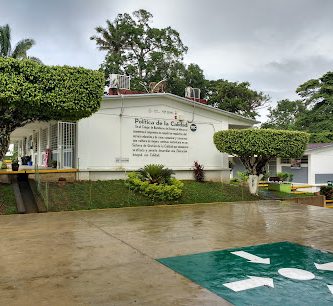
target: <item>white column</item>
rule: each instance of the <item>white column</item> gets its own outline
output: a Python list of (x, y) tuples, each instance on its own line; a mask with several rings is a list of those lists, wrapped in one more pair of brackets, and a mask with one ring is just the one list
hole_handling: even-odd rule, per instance
[(281, 159), (282, 158), (278, 157), (276, 159), (276, 169), (277, 173), (282, 172), (282, 168)]
[(41, 146), (41, 133), (42, 135), (41, 130), (43, 129), (39, 128), (38, 135), (39, 135), (38, 140), (38, 144), (37, 151), (38, 149), (37, 159), (38, 157), (37, 165), (40, 166), (42, 165), (42, 161)]
[(313, 157), (310, 153), (308, 156), (308, 184), (315, 184), (315, 176), (314, 165), (313, 161), (314, 163)]

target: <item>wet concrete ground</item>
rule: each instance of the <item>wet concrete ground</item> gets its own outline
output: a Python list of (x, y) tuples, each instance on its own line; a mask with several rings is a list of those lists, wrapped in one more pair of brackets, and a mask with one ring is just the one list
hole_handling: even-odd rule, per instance
[(257, 203), (243, 203), (211, 204), (132, 208), (6, 216), (0, 216), (0, 305), (229, 305), (226, 301), (155, 261), (155, 258), (167, 257), (281, 241), (289, 241), (333, 252), (332, 230), (333, 226), (333, 210), (311, 206), (281, 204), (275, 201)]

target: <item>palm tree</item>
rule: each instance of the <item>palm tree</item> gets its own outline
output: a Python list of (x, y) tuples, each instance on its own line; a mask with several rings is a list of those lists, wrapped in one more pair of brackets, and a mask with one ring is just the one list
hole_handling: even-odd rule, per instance
[(124, 31), (122, 23), (118, 22), (119, 23), (113, 24), (110, 20), (106, 20), (107, 26), (106, 28), (99, 26), (95, 28), (96, 32), (100, 35), (94, 35), (90, 37), (90, 40), (95, 40), (99, 50), (105, 51), (112, 52), (116, 54), (121, 54), (128, 46), (128, 37), (124, 35), (127, 33)]
[(27, 56), (27, 52), (35, 43), (36, 42), (32, 39), (23, 39), (18, 42), (13, 50), (12, 51), (11, 42), (11, 31), (9, 26), (8, 24), (0, 27), (0, 57), (12, 57), (18, 59), (23, 59), (28, 58), (34, 61), (41, 63), (40, 59), (39, 59), (35, 57), (31, 57)]

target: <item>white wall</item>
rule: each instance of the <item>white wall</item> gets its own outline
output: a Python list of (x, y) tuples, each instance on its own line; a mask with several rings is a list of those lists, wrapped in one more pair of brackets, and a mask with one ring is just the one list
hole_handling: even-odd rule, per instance
[(333, 175), (333, 149), (332, 147), (330, 148), (325, 148), (312, 151), (310, 157), (311, 159), (309, 167), (310, 167), (309, 176), (309, 183), (311, 184), (315, 184), (315, 175), (318, 174), (329, 174)]
[[(191, 170), (195, 159), (203, 164), (206, 170), (219, 170), (228, 168), (228, 156), (220, 153), (216, 148), (213, 142), (213, 132), (228, 128), (229, 123), (244, 125), (244, 122), (238, 121), (221, 114), (187, 105), (167, 97), (141, 98), (130, 98), (125, 96), (123, 100), (112, 98), (104, 100), (101, 109), (90, 117), (78, 121), (78, 154), (80, 170), (99, 171), (112, 171), (124, 169), (129, 170), (135, 170), (149, 163), (159, 163), (175, 170)], [(189, 129), (192, 122), (198, 127), (195, 133)]]

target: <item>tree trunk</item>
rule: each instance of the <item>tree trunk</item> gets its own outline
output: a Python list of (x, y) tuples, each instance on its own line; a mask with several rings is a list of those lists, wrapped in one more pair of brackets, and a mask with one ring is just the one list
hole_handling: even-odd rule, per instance
[(0, 161), (2, 161), (8, 150), (10, 138), (10, 134), (11, 132), (5, 127), (0, 127)]
[(240, 159), (247, 170), (249, 174), (248, 185), (249, 185), (249, 189), (251, 194), (258, 195), (259, 180), (264, 176), (263, 175), (265, 168), (265, 167), (272, 157), (270, 156), (240, 156)]
[(249, 175), (248, 183), (249, 187), (249, 189), (250, 193), (254, 195), (258, 195), (259, 178), (259, 176), (257, 175)]

